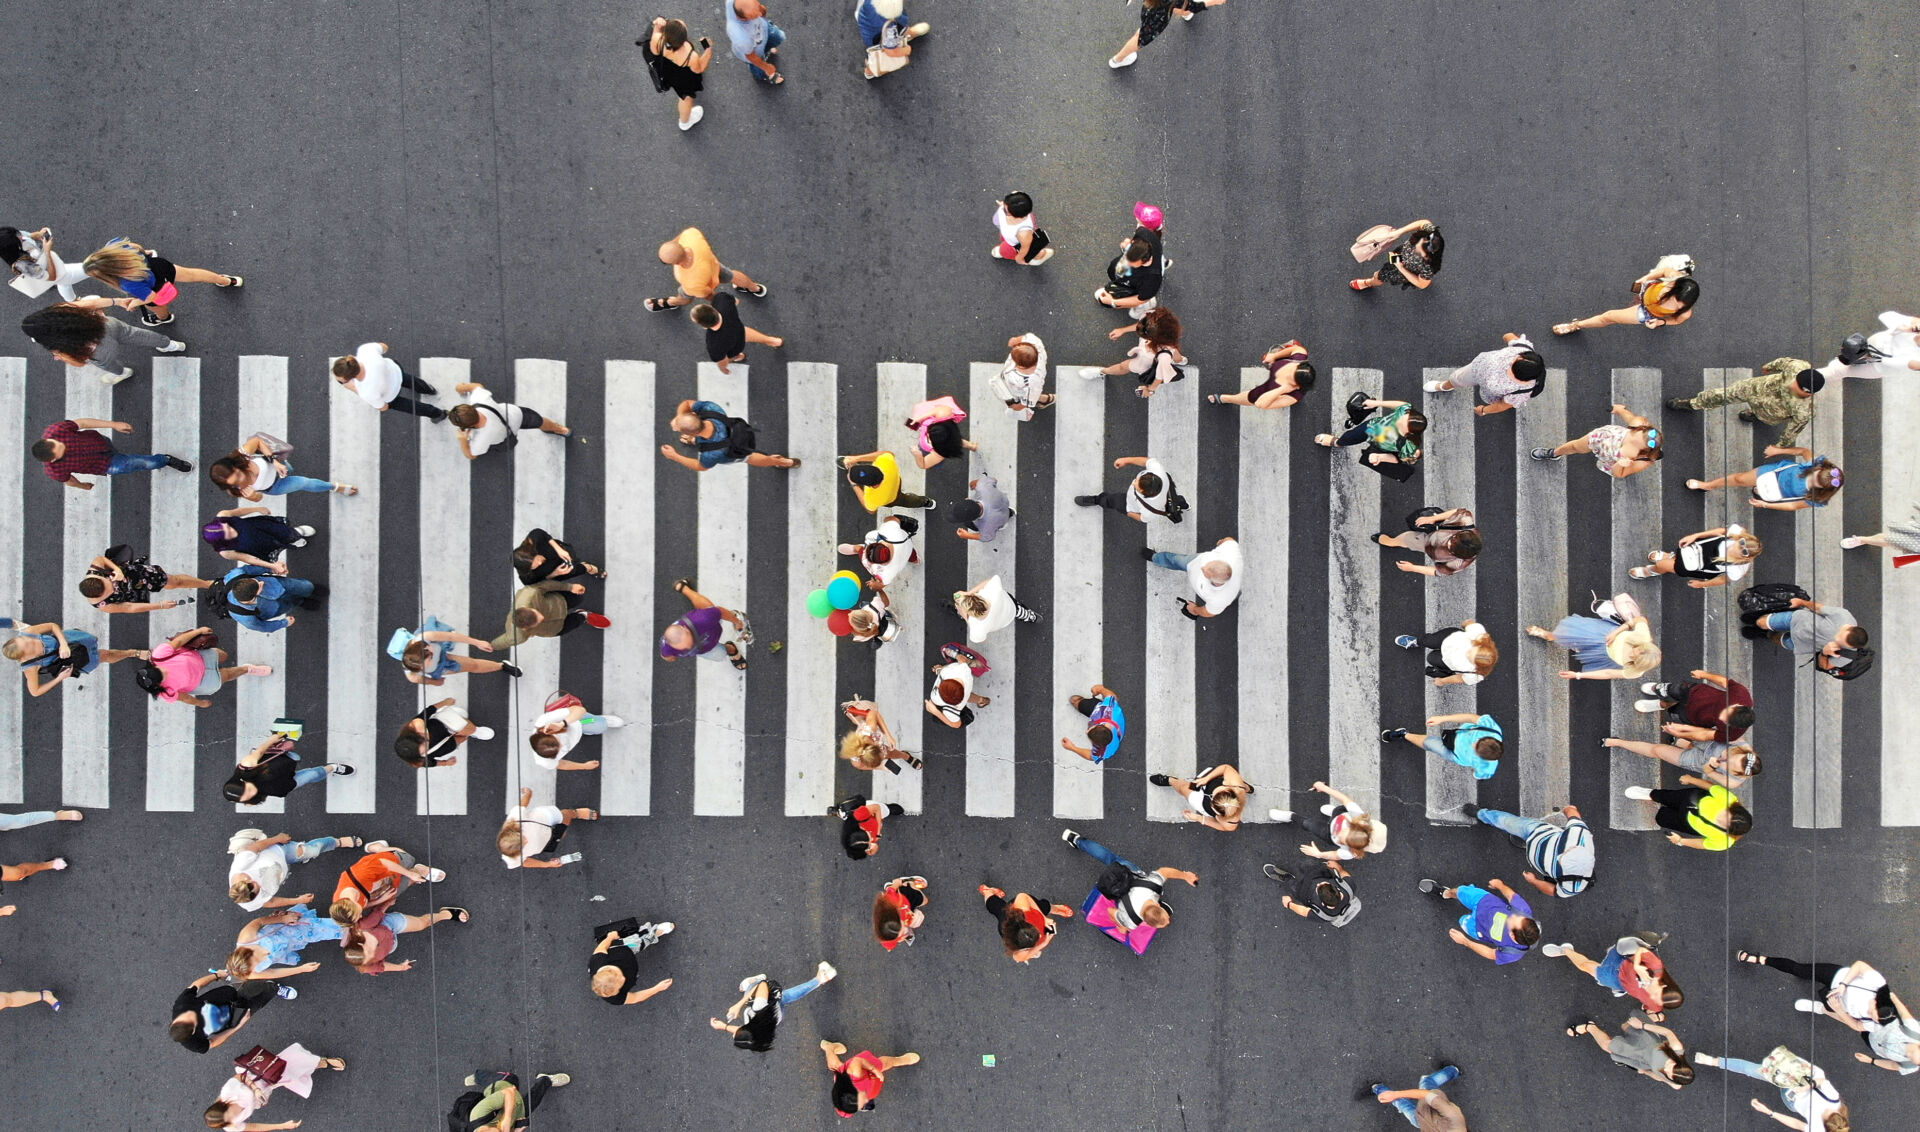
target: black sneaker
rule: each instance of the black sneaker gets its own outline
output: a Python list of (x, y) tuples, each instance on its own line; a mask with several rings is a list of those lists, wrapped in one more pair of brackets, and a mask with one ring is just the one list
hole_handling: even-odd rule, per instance
[(1668, 398), (1663, 405), (1669, 410), (1680, 412), (1688, 412), (1697, 411), (1688, 398)]
[(1477, 822), (1480, 809), (1476, 803), (1464, 803), (1459, 807), (1457, 812), (1463, 817), (1473, 822)]
[(1537, 461), (1555, 461), (1564, 458), (1552, 449), (1544, 447), (1535, 447), (1530, 449), (1529, 454), (1530, 458)]
[(1086, 507), (1100, 506), (1100, 499), (1098, 495), (1078, 495), (1074, 497), (1074, 503), (1079, 506)]
[(764, 284), (760, 284), (757, 290), (751, 290), (734, 285), (733, 289), (737, 292), (751, 297), (760, 298), (765, 298), (768, 293), (768, 287)]
[(501, 662), (501, 670), (505, 672), (511, 677), (518, 678), (523, 675), (522, 670), (517, 666), (509, 662)]
[(331, 774), (344, 777), (351, 776), (355, 773), (355, 768), (350, 765), (341, 763), (327, 764), (327, 768)]
[(428, 396), (436, 396), (440, 392), (437, 388), (422, 380), (415, 378), (415, 382), (416, 390), (423, 395)]
[(1418, 883), (1418, 890), (1423, 893), (1444, 899), (1441, 895), (1444, 886), (1440, 885), (1437, 881), (1430, 878), (1423, 878)]
[(1276, 881), (1285, 881), (1293, 879), (1294, 874), (1274, 864), (1268, 863), (1263, 866), (1263, 873), (1268, 877)]
[(1381, 743), (1393, 743), (1405, 738), (1408, 732), (1408, 728), (1390, 728), (1380, 731), (1379, 736)]
[(143, 311), (140, 322), (149, 327), (155, 327), (170, 324), (176, 319), (172, 312), (163, 317), (157, 317), (149, 311)]
[(1750, 410), (1743, 410), (1738, 413), (1738, 419), (1743, 422), (1751, 424), (1760, 423), (1756, 414)]
[(168, 455), (166, 459), (166, 466), (174, 470), (184, 472), (191, 472), (195, 469), (192, 463), (176, 456)]
[(1157, 552), (1151, 547), (1144, 546), (1139, 549), (1139, 554), (1142, 559), (1151, 562)]
[(1171, 781), (1170, 776), (1161, 773), (1149, 774), (1149, 781), (1152, 785), (1164, 787), (1170, 786)]

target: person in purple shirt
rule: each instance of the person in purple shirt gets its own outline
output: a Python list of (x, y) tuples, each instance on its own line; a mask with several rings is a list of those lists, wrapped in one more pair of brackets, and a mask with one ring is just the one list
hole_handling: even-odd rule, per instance
[(1419, 881), (1419, 890), (1442, 901), (1456, 900), (1468, 910), (1448, 934), (1454, 942), (1495, 963), (1504, 965), (1520, 960), (1540, 939), (1540, 928), (1527, 901), (1502, 880), (1494, 878), (1484, 888), (1472, 885), (1445, 887), (1430, 878)]
[(674, 589), (687, 599), (694, 608), (668, 626), (660, 639), (659, 652), (662, 659), (671, 662), (687, 656), (714, 658), (716, 648), (728, 657), (735, 668), (744, 670), (749, 666), (743, 651), (752, 640), (751, 629), (744, 614), (719, 606), (692, 588), (690, 580), (680, 579), (674, 583)]
[(956, 533), (962, 539), (991, 543), (997, 534), (1015, 515), (1011, 502), (992, 475), (983, 471), (980, 477), (970, 482), (970, 498), (950, 505), (947, 517), (958, 525)]

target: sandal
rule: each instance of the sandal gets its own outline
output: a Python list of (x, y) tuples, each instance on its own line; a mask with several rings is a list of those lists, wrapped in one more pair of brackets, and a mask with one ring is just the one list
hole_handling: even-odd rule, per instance
[(452, 919), (458, 922), (467, 923), (470, 919), (470, 913), (467, 908), (456, 906), (445, 906), (436, 911), (449, 913)]
[(1317, 445), (1329, 448), (1334, 447), (1335, 439), (1331, 434), (1323, 433), (1314, 435), (1313, 442)]
[(1648, 567), (1634, 567), (1629, 570), (1629, 577), (1638, 580), (1645, 580), (1655, 576), (1654, 571)]
[(336, 839), (340, 848), (362, 848), (364, 845), (364, 840), (357, 837), (347, 836), (343, 836)]
[(684, 594), (693, 590), (693, 584), (689, 578), (683, 577), (675, 580), (673, 584), (673, 589), (679, 593)]
[(49, 1005), (53, 1012), (58, 1012), (63, 1005), (51, 990), (42, 990), (40, 993), (40, 1001), (45, 1004)]
[(1552, 331), (1555, 335), (1560, 336), (1571, 334), (1583, 329), (1579, 324), (1578, 320), (1554, 324)]
[(1350, 280), (1349, 285), (1350, 289), (1356, 292), (1362, 292), (1372, 289), (1368, 284), (1368, 280)]
[(744, 672), (748, 667), (748, 661), (735, 645), (728, 645), (725, 650), (733, 667)]
[(798, 468), (803, 464), (801, 459), (788, 456), (782, 456), (778, 459), (786, 461), (775, 466), (787, 469)]
[(585, 812), (577, 816), (575, 820), (598, 820), (600, 816), (598, 811), (590, 807), (580, 807)]
[(347, 1067), (346, 1063), (343, 1059), (335, 1057), (319, 1058), (319, 1065), (324, 1068), (336, 1071), (344, 1071)]
[(643, 307), (648, 311), (658, 313), (671, 309), (671, 305), (667, 298), (650, 298), (643, 300)]
[(1595, 1028), (1596, 1024), (1590, 1021), (1584, 1021), (1582, 1022), (1568, 1026), (1565, 1031), (1566, 1035), (1570, 1037), (1577, 1037), (1585, 1034), (1591, 1029)]
[(1735, 951), (1736, 958), (1739, 962), (1753, 964), (1764, 964), (1767, 957), (1763, 955), (1759, 955), (1742, 949)]
[(332, 486), (331, 490), (336, 493), (346, 496), (353, 496), (358, 494), (359, 490), (356, 486), (349, 484), (339, 484), (337, 483)]

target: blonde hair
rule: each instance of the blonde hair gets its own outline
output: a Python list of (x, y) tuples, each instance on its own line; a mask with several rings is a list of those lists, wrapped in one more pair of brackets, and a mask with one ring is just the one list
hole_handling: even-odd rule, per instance
[[(591, 977), (591, 988), (596, 995), (605, 998), (616, 992), (622, 984), (624, 977), (619, 969), (610, 964), (596, 968)], [(624, 944), (617, 944), (614, 946), (624, 946)]]
[(20, 661), (28, 658), (21, 655), (24, 648), (22, 642), (24, 638), (18, 637), (13, 637), (0, 644), (0, 655), (11, 661)]
[(1163, 905), (1156, 901), (1143, 908), (1140, 917), (1143, 922), (1156, 928), (1166, 928), (1171, 920), (1170, 911)]
[(849, 625), (854, 631), (866, 635), (870, 635), (878, 629), (879, 620), (876, 614), (870, 608), (863, 607), (850, 611), (848, 619)]
[(1245, 796), (1237, 787), (1223, 787), (1213, 793), (1212, 798), (1221, 818), (1229, 820), (1238, 820), (1244, 810)]
[(255, 960), (252, 949), (247, 946), (237, 946), (228, 959), (227, 968), (232, 975), (245, 980), (253, 973)]
[(1636, 678), (1659, 666), (1662, 660), (1662, 653), (1657, 645), (1649, 643), (1645, 645), (1636, 647), (1626, 663), (1621, 666), (1623, 672), (1630, 678)]
[(504, 857), (519, 857), (525, 848), (525, 837), (519, 820), (510, 818), (502, 826), (496, 837), (496, 847)]
[(87, 275), (104, 282), (117, 285), (119, 281), (143, 278), (151, 274), (146, 257), (138, 245), (124, 238), (114, 240), (86, 257), (81, 266)]
[(250, 876), (243, 874), (234, 878), (229, 889), (229, 896), (236, 903), (244, 903), (252, 899), (259, 891), (254, 879)]
[(953, 596), (954, 607), (964, 618), (975, 619), (985, 616), (989, 604), (980, 595), (967, 591), (958, 591)]
[(865, 771), (879, 770), (886, 761), (886, 750), (870, 737), (855, 729), (842, 738), (839, 748), (839, 757), (849, 762), (858, 769)]
[[(1728, 537), (1723, 543), (1723, 553), (1715, 558), (1714, 562), (1723, 564), (1750, 561), (1756, 558), (1762, 553), (1763, 545), (1760, 539), (1749, 533)], [(1746, 556), (1737, 559), (1729, 556), (1725, 551), (1737, 544)]]

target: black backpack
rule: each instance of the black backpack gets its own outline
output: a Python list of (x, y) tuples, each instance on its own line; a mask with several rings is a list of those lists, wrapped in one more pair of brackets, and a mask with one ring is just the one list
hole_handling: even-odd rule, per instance
[(1867, 674), (1872, 669), (1876, 655), (1875, 650), (1869, 647), (1864, 647), (1857, 649), (1840, 649), (1839, 658), (1848, 661), (1844, 666), (1831, 668), (1818, 668), (1817, 657), (1809, 663), (1815, 663), (1818, 670), (1835, 679), (1843, 681), (1851, 681)]
[(1790, 611), (1793, 607), (1791, 603), (1793, 599), (1810, 600), (1810, 595), (1804, 588), (1792, 583), (1758, 583), (1740, 593), (1737, 600), (1741, 612), (1760, 616)]
[(703, 439), (696, 442), (696, 448), (702, 452), (724, 450), (732, 459), (742, 459), (756, 452), (757, 437), (753, 427), (747, 420), (701, 409), (696, 415), (702, 419), (722, 423), (726, 426), (727, 436), (723, 439)]
[(1867, 335), (1855, 332), (1844, 339), (1837, 355), (1843, 364), (1852, 365), (1883, 359), (1885, 354), (1870, 344)]
[(248, 613), (253, 612), (245, 608), (233, 606), (230, 601), (231, 584), (224, 577), (200, 593), (197, 603), (200, 609), (217, 619), (230, 621), (235, 612)]
[(468, 1115), (474, 1107), (484, 1101), (484, 1093), (478, 1089), (460, 1095), (447, 1115), (446, 1125), (449, 1132), (473, 1132), (473, 1130), (497, 1123), (497, 1120), (483, 1118), (477, 1121), (469, 1119)]

